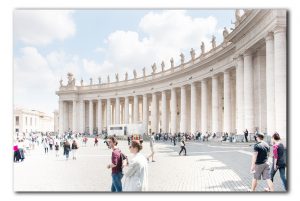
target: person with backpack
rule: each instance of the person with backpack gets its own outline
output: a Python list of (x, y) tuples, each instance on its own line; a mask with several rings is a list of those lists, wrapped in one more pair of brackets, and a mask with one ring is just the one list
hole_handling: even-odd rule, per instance
[(98, 137), (96, 136), (94, 140), (94, 146), (98, 146)]
[(127, 164), (123, 162), (124, 156), (121, 152), (121, 151), (117, 146), (118, 142), (116, 138), (112, 136), (110, 136), (107, 141), (108, 141), (109, 147), (112, 151), (111, 163), (107, 165), (107, 168), (112, 170), (112, 179), (111, 192), (122, 192), (122, 183), (121, 181), (123, 177), (123, 167)]
[(130, 148), (129, 146), (130, 151), (133, 155), (133, 157), (129, 165), (127, 165), (128, 169), (125, 174), (124, 188), (122, 189), (125, 191), (147, 191), (148, 189), (148, 164), (146, 159), (145, 156), (140, 153), (142, 146), (140, 142), (138, 141), (132, 141)]
[(67, 139), (66, 142), (64, 144), (64, 155), (66, 156), (66, 160), (68, 160), (69, 156), (69, 153), (71, 149), (70, 143), (69, 143)]
[(59, 145), (57, 141), (55, 145), (56, 157), (59, 157)]

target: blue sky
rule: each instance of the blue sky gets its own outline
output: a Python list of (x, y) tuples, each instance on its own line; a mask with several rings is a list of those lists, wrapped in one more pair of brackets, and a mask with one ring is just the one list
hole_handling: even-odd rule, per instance
[(189, 48), (194, 48), (199, 55), (201, 41), (205, 42), (207, 51), (210, 49), (210, 41), (212, 34), (216, 35), (217, 45), (223, 41), (222, 31), (224, 26), (230, 29), (234, 20), (234, 10), (124, 10), (77, 10), (73, 11), (53, 10), (49, 14), (44, 10), (38, 12), (29, 10), (15, 10), (14, 15), (14, 70), (15, 83), (14, 88), (15, 105), (41, 110), (49, 113), (58, 108), (58, 98), (55, 93), (59, 86), (59, 81), (62, 77), (66, 84), (66, 73), (70, 71), (74, 74), (78, 83), (82, 77), (85, 83), (89, 83), (90, 76), (95, 80), (100, 76), (104, 82), (108, 74), (114, 79), (114, 73), (119, 73), (122, 80), (124, 72), (129, 72), (129, 79), (133, 69), (137, 69), (138, 75), (144, 66), (150, 71), (150, 66), (155, 61), (158, 66), (163, 59), (168, 69), (168, 61), (170, 57), (174, 57), (175, 63), (179, 61), (179, 53), (183, 52), (189, 59)]

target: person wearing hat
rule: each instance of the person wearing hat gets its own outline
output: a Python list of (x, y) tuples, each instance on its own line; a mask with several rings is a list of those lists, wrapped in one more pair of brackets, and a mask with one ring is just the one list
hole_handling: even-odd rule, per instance
[(270, 165), (268, 161), (268, 157), (270, 150), (270, 148), (268, 144), (264, 141), (263, 142), (264, 136), (264, 134), (260, 133), (256, 133), (257, 141), (257, 142), (254, 146), (254, 153), (253, 151), (252, 161), (251, 165), (250, 172), (253, 173), (253, 178), (252, 182), (251, 191), (255, 191), (257, 184), (257, 180), (261, 180), (262, 177), (264, 179), (262, 180), (267, 180), (268, 187), (270, 191), (274, 191), (274, 188), (273, 183), (271, 179), (270, 172)]

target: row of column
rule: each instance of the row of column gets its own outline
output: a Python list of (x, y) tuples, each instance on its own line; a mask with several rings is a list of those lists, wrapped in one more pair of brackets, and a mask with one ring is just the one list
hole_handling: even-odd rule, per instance
[[(255, 109), (254, 100), (254, 75), (253, 52), (248, 50), (242, 55), (238, 56), (235, 68), (236, 73), (235, 80), (236, 97), (232, 97), (231, 86), (231, 75), (229, 69), (223, 72), (200, 81), (201, 85), (201, 97), (200, 101), (201, 117), (201, 131), (204, 132), (208, 131), (208, 118), (211, 117), (211, 132), (220, 132), (219, 123), (220, 116), (219, 113), (219, 88), (220, 76), (223, 76), (224, 87), (223, 92), (224, 97), (223, 126), (222, 132), (231, 132), (233, 119), (231, 113), (234, 112), (231, 108), (232, 101), (235, 99), (236, 103), (236, 123), (235, 127), (238, 134), (241, 134), (246, 128), (250, 133), (254, 133), (254, 107)], [(267, 112), (266, 116), (267, 120), (267, 133), (271, 134), (276, 131), (285, 136), (286, 134), (286, 49), (286, 32), (284, 27), (277, 27), (273, 32), (269, 33), (265, 39), (266, 65), (266, 71), (265, 75), (266, 85), (266, 100)], [(170, 129), (171, 133), (179, 132), (187, 132), (187, 124), (190, 123), (190, 129), (193, 134), (197, 131), (197, 111), (196, 107), (198, 102), (196, 82), (190, 84), (191, 93), (190, 94), (190, 103), (187, 103), (187, 85), (180, 87), (180, 117), (179, 128), (177, 128), (177, 97), (176, 88), (171, 88), (170, 105)], [(152, 93), (151, 112), (151, 129), (154, 133), (159, 131), (158, 124), (159, 120), (158, 116), (159, 112), (158, 97), (157, 93), (161, 93), (161, 124), (160, 128), (163, 132), (167, 132), (168, 125), (167, 114), (167, 97), (166, 90), (160, 92)], [(84, 113), (85, 105), (83, 101), (79, 101), (79, 114), (76, 112), (77, 104), (75, 100), (73, 103), (72, 130), (84, 131)], [(103, 129), (102, 120), (102, 102), (106, 100), (106, 126), (111, 124), (112, 111), (111, 110), (111, 99), (98, 99), (98, 120), (97, 124), (99, 132)], [(148, 132), (149, 113), (148, 98), (147, 94), (143, 94), (142, 121)], [(133, 123), (138, 123), (139, 118), (139, 98), (136, 94), (133, 98)], [(65, 115), (66, 109), (65, 103), (61, 101), (59, 107), (59, 113), (60, 117), (59, 124), (59, 130), (65, 130), (63, 126), (66, 119)], [(120, 96), (115, 99), (115, 124), (120, 124)], [(124, 123), (129, 124), (129, 97), (125, 97), (124, 106)], [(208, 79), (211, 79), (211, 116), (208, 116)], [(89, 119), (93, 120), (93, 101), (89, 100)], [(187, 122), (187, 105), (190, 104), (190, 122)], [(93, 121), (89, 122), (89, 128), (93, 128)], [(79, 124), (77, 129), (77, 115), (79, 115)]]

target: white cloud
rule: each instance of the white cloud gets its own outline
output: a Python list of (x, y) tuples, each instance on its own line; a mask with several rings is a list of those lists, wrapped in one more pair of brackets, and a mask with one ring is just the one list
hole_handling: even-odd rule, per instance
[(26, 44), (31, 45), (46, 45), (50, 43), (54, 40), (59, 40), (61, 41), (69, 37), (74, 35), (76, 30), (75, 24), (72, 18), (72, 11), (62, 10), (15, 10), (14, 15), (14, 34), (15, 40), (19, 40)]
[[(64, 80), (64, 84), (66, 84), (65, 75), (66, 77), (67, 72), (71, 72), (78, 78), (81, 74), (81, 60), (77, 56), (69, 55), (61, 51), (54, 51), (46, 55), (42, 55), (35, 47), (25, 47), (20, 49), (20, 56), (14, 58), (14, 103), (17, 105), (22, 105), (29, 108), (41, 110), (50, 113), (55, 109), (57, 109), (58, 97), (54, 94), (59, 88), (59, 81), (62, 77)], [(77, 79), (77, 85), (79, 82)]]
[[(99, 69), (98, 73), (103, 75), (108, 74), (112, 75), (116, 72), (123, 75), (127, 70), (129, 73), (129, 78), (132, 77), (132, 70), (137, 68), (138, 75), (142, 74), (141, 68), (146, 67), (147, 74), (149, 74), (151, 70), (151, 66), (155, 61), (159, 69), (162, 59), (165, 63), (167, 69), (170, 65), (170, 57), (174, 58), (175, 63), (179, 63), (179, 53), (184, 52), (186, 61), (190, 59), (190, 49), (195, 48), (198, 57), (200, 50), (200, 45), (201, 41), (204, 41), (206, 45), (206, 50), (210, 50), (210, 46), (211, 35), (217, 33), (217, 21), (215, 17), (199, 18), (193, 18), (187, 15), (186, 11), (182, 11), (172, 10), (173, 11), (150, 12), (141, 19), (139, 24), (140, 30), (144, 33), (145, 37), (141, 37), (139, 33), (134, 31), (127, 31), (119, 30), (112, 33), (105, 39), (105, 43), (107, 46), (105, 49), (101, 48), (101, 54), (105, 54), (105, 62), (93, 66)], [(105, 68), (102, 66), (107, 66), (108, 62), (110, 68)]]

